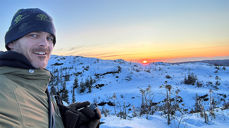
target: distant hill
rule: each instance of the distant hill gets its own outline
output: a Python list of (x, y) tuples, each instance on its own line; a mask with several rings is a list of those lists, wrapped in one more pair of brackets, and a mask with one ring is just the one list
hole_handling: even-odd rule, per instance
[(227, 60), (203, 60), (202, 62), (216, 65), (229, 66), (229, 59), (225, 59)]
[(194, 61), (180, 62), (174, 64), (188, 63), (194, 63), (198, 62), (207, 63), (214, 65), (228, 66), (229, 66), (229, 59), (226, 59), (222, 60), (206, 60), (198, 61)]

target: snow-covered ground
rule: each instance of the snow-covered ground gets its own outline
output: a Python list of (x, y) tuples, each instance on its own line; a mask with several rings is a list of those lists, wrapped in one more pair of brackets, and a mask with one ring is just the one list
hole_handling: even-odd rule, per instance
[(180, 124), (179, 125), (180, 118), (172, 121), (171, 125), (167, 125), (166, 119), (158, 115), (154, 115), (150, 117), (151, 118), (147, 120), (144, 118), (137, 118), (137, 117), (130, 120), (125, 120), (115, 116), (110, 116), (103, 119), (101, 120), (107, 123), (101, 125), (101, 128), (180, 128), (178, 127), (183, 128), (228, 128), (229, 126), (229, 111), (227, 110), (225, 111), (219, 111), (216, 119), (210, 120), (212, 121), (208, 124), (204, 123), (204, 119), (199, 116), (198, 114), (186, 115), (182, 119)]
[[(64, 82), (65, 81), (68, 92), (68, 100), (70, 104), (72, 100), (74, 81), (77, 77), (78, 84), (83, 83), (90, 79), (94, 79), (91, 92), (87, 88), (83, 93), (79, 93), (79, 87), (74, 90), (76, 102), (87, 101), (99, 103), (107, 103), (107, 104), (99, 106), (103, 113), (101, 121), (106, 123), (101, 125), (101, 128), (179, 128), (225, 128), (229, 127), (229, 110), (221, 110), (225, 103), (229, 103), (228, 95), (229, 96), (229, 66), (216, 66), (205, 63), (190, 63), (178, 64), (158, 63), (154, 63), (143, 65), (143, 64), (127, 62), (122, 60), (102, 60), (94, 58), (88, 58), (73, 56), (52, 56), (49, 63), (48, 68), (52, 72), (54, 76), (58, 76), (62, 81), (55, 87), (62, 90)], [(153, 114), (139, 116), (139, 112), (142, 102), (142, 95), (139, 90), (147, 91), (145, 90), (149, 89), (145, 96), (153, 102), (162, 105), (167, 93), (166, 85), (171, 85), (171, 98), (178, 96), (182, 97), (182, 102), (180, 103), (180, 107), (187, 110), (185, 114), (176, 113), (172, 120), (170, 125), (167, 125), (167, 120), (165, 114), (163, 115), (161, 111), (157, 111)], [(190, 114), (190, 111), (194, 109), (196, 96), (203, 96), (207, 94), (208, 100), (202, 102), (207, 112), (209, 120), (206, 124), (204, 118), (200, 117), (200, 113)], [(213, 97), (216, 103), (214, 111), (216, 115), (215, 119), (208, 113), (210, 101), (210, 97)], [(184, 78), (191, 74), (195, 75), (197, 79), (194, 85), (188, 85), (184, 83)], [(126, 119), (121, 118), (116, 116), (118, 113), (126, 111)], [(115, 104), (115, 106), (108, 105), (107, 101)], [(137, 116), (132, 116), (135, 111)]]

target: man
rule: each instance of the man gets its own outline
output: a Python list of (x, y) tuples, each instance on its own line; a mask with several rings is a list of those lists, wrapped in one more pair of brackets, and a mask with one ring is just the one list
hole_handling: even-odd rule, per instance
[(36, 8), (32, 8), (28, 9), (21, 9), (17, 11), (12, 20), (11, 25), (5, 36), (5, 46), (8, 51), (0, 53), (0, 104), (0, 127), (3, 128), (62, 128), (95, 128), (98, 124), (101, 117), (100, 111), (96, 108), (92, 110), (89, 106), (89, 102), (71, 104), (70, 106), (66, 107), (61, 104), (56, 104), (49, 95), (49, 93), (47, 89), (51, 76), (50, 72), (45, 69), (56, 41), (55, 30), (52, 19), (48, 14), (41, 10)]

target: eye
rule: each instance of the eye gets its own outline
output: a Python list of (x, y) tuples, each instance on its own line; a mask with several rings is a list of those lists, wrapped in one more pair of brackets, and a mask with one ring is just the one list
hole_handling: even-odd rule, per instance
[(39, 35), (35, 33), (31, 33), (27, 35), (30, 37), (33, 38), (38, 38)]
[(54, 40), (55, 39), (51, 36), (50, 36), (46, 38), (48, 39), (46, 40), (53, 42)]

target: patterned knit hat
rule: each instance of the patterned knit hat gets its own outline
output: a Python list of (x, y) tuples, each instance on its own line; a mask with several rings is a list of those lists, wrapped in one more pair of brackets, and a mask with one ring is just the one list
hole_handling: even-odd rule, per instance
[(28, 33), (41, 31), (50, 33), (54, 38), (54, 40), (53, 42), (55, 46), (56, 40), (55, 30), (52, 19), (48, 14), (41, 10), (37, 8), (30, 8), (28, 9), (21, 9), (17, 11), (13, 18), (11, 22), (11, 25), (5, 36), (5, 46), (7, 50), (11, 50), (10, 49), (7, 45), (20, 38), (28, 34)]

